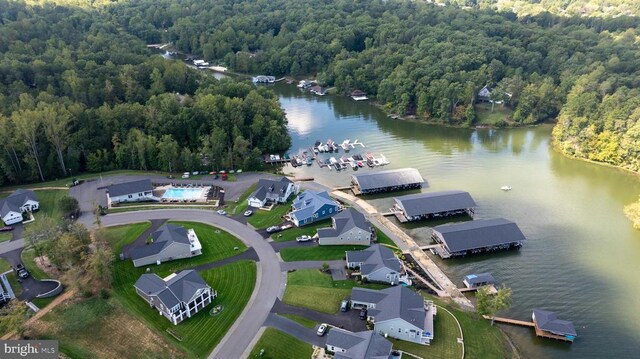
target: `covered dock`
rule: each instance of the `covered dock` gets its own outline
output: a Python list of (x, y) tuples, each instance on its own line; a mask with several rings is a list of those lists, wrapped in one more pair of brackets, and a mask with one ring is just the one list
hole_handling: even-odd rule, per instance
[(526, 239), (516, 223), (503, 218), (480, 220), (461, 223), (441, 225), (433, 228), (432, 237), (435, 242), (443, 244), (437, 252), (442, 258), (447, 258), (490, 251), (514, 248), (519, 248)]
[(463, 281), (464, 285), (468, 288), (476, 288), (481, 287), (487, 285), (491, 285), (495, 283), (495, 280), (491, 273), (481, 273), (479, 274), (471, 274), (464, 277)]
[(425, 182), (418, 170), (411, 168), (405, 168), (403, 169), (389, 170), (372, 173), (357, 174), (351, 175), (351, 186), (352, 190), (355, 195), (368, 194), (411, 189), (418, 189), (422, 187)]
[(445, 191), (407, 195), (394, 198), (395, 203), (391, 210), (396, 216), (401, 223), (423, 219), (438, 218), (457, 215), (467, 214), (473, 218), (474, 210), (477, 205), (469, 193), (464, 191), (453, 190), (451, 191)]

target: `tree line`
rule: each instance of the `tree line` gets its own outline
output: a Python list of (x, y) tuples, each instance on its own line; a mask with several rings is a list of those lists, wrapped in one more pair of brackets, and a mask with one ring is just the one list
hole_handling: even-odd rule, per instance
[(102, 171), (112, 169), (129, 169), (173, 171), (234, 168), (259, 169), (261, 153), (285, 151), (290, 145), (284, 113), (274, 95), (266, 89), (230, 80), (219, 81), (180, 62), (168, 61), (148, 50), (140, 39), (126, 32), (101, 10), (62, 6), (50, 3), (31, 5), (19, 2), (0, 0), (0, 7), (0, 160), (0, 184), (50, 180), (89, 171)]

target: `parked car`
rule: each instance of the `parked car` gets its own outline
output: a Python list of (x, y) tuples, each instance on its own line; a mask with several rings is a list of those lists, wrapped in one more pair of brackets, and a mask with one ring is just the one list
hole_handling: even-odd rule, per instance
[(194, 171), (190, 174), (194, 175), (194, 176), (199, 174), (199, 171)]
[(188, 179), (190, 177), (190, 173), (189, 172), (185, 172), (184, 174), (183, 172), (182, 178), (184, 179)]
[(216, 212), (220, 215), (225, 215), (228, 213), (224, 210), (219, 210)]
[(292, 223), (288, 223), (286, 224), (285, 224), (280, 227), (282, 229), (280, 230), (285, 230), (293, 227), (293, 224)]
[(0, 232), (11, 231), (14, 229), (13, 227), (9, 226), (3, 226), (5, 227), (0, 227)]
[(304, 242), (309, 241), (313, 238), (312, 237), (308, 235), (303, 235), (296, 238), (296, 241), (300, 242)]
[(23, 279), (28, 278), (30, 274), (29, 273), (21, 263), (19, 263), (13, 268), (18, 277)]
[(281, 228), (278, 226), (273, 226), (269, 227), (265, 230), (269, 233), (273, 233), (281, 231)]
[(252, 210), (248, 210), (244, 212), (244, 216), (247, 217), (251, 216), (253, 214)]
[(18, 273), (18, 271), (25, 269), (23, 265), (20, 263), (17, 264), (17, 265), (13, 267), (15, 273)]
[(359, 317), (361, 320), (365, 320), (367, 317), (367, 309), (365, 308), (363, 308), (360, 310)]
[(326, 323), (322, 323), (324, 324), (321, 324), (317, 331), (317, 335), (319, 336), (323, 336), (326, 333), (328, 326)]
[(344, 312), (348, 311), (349, 307), (349, 301), (345, 300), (344, 300), (341, 302), (340, 311)]

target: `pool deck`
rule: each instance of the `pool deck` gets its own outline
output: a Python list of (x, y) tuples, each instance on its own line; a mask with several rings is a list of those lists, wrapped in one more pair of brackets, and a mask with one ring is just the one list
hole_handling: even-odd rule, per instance
[[(207, 203), (207, 193), (212, 188), (211, 186), (197, 187), (184, 187), (163, 186), (154, 188), (154, 195), (159, 198), (161, 202), (190, 202)], [(181, 196), (172, 195), (175, 193)]]

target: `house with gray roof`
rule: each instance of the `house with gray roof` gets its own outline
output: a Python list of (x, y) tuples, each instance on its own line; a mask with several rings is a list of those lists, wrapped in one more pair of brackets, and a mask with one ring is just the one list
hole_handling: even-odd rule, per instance
[(538, 309), (533, 309), (532, 317), (536, 330), (540, 330), (545, 332), (564, 337), (567, 341), (573, 341), (578, 335), (572, 322), (558, 319), (555, 312)]
[(479, 274), (471, 274), (464, 277), (463, 281), (464, 285), (468, 288), (477, 288), (488, 285), (494, 284), (495, 280), (491, 273), (481, 273)]
[(283, 176), (280, 180), (260, 179), (257, 184), (256, 188), (250, 195), (247, 200), (249, 206), (259, 208), (263, 207), (270, 204), (279, 204), (286, 203), (289, 198), (292, 194), (297, 194), (298, 189), (297, 188), (292, 181)]
[(107, 187), (108, 203), (137, 202), (158, 200), (153, 195), (153, 186), (151, 180), (146, 179), (116, 184), (113, 184)]
[(349, 208), (332, 217), (332, 227), (322, 228), (317, 229), (318, 245), (369, 245), (373, 235), (374, 229), (369, 221), (368, 222), (363, 214), (352, 208)]
[(201, 255), (202, 246), (194, 230), (171, 224), (165, 224), (156, 231), (151, 234), (152, 242), (141, 247), (136, 248), (131, 252), (131, 256), (134, 266), (137, 267), (153, 264), (159, 264), (168, 261)]
[(392, 343), (376, 332), (372, 331), (351, 332), (340, 328), (333, 328), (327, 333), (326, 350), (334, 354), (334, 359), (389, 359), (392, 349)]
[(404, 286), (397, 286), (379, 290), (363, 288), (352, 288), (351, 305), (355, 308), (366, 308), (368, 320), (374, 324), (374, 331), (381, 335), (425, 345), (429, 344), (434, 337), (433, 322), (436, 313), (436, 309), (432, 302), (424, 300), (422, 296)]
[(395, 213), (400, 222), (416, 221), (422, 219), (437, 218), (463, 214), (467, 214), (473, 218), (474, 213), (474, 209), (477, 205), (468, 192), (454, 190), (456, 191), (445, 191), (414, 194), (397, 197), (394, 198), (395, 204), (392, 209)]
[(401, 282), (411, 285), (411, 281), (406, 274), (406, 272), (401, 262), (396, 256), (392, 250), (379, 244), (375, 244), (367, 249), (359, 251), (346, 251), (346, 259), (347, 267), (351, 269), (355, 269), (359, 268), (362, 278), (371, 281), (388, 283), (395, 286)]
[(39, 209), (39, 201), (32, 190), (18, 189), (7, 197), (0, 200), (0, 217), (6, 226), (22, 222), (23, 220), (23, 213), (35, 211)]
[(411, 168), (404, 168), (402, 169), (388, 170), (384, 171), (368, 173), (355, 174), (351, 176), (352, 191), (357, 195), (362, 194), (370, 194), (384, 192), (421, 188), (425, 182), (418, 170)]
[(191, 317), (208, 305), (217, 296), (217, 292), (213, 290), (202, 278), (195, 270), (184, 270), (178, 273), (174, 273), (164, 278), (162, 278), (155, 274), (143, 274), (136, 282), (134, 286), (138, 294), (162, 315), (176, 325), (187, 318)]
[(340, 204), (331, 198), (327, 191), (316, 192), (312, 191), (305, 191), (296, 198), (292, 205), (292, 210), (289, 214), (290, 220), (298, 227), (329, 218), (337, 214), (342, 208)]
[(478, 220), (461, 223), (449, 224), (437, 226), (432, 229), (432, 236), (433, 240), (442, 244), (442, 248), (435, 248), (436, 252), (443, 258), (448, 258), (454, 256), (461, 256), (488, 251), (513, 248), (519, 248), (526, 239), (524, 235), (515, 223), (503, 218)]

